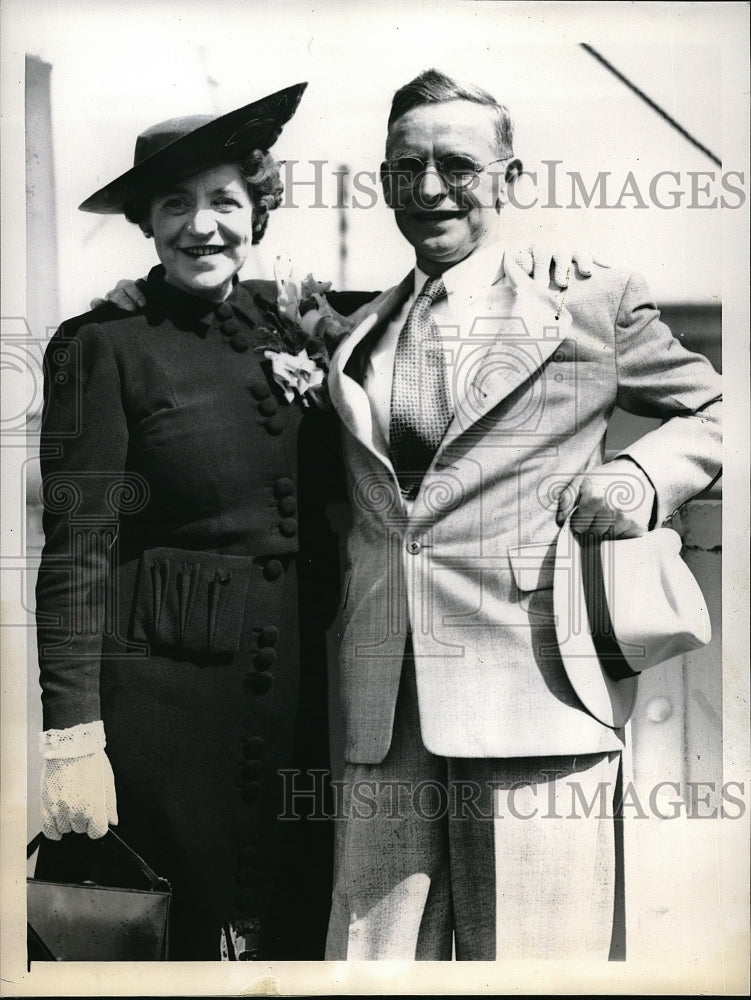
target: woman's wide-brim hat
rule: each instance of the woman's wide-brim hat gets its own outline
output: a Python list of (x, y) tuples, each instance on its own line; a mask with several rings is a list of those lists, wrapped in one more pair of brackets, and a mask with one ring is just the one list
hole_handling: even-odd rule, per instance
[(150, 127), (140, 134), (136, 141), (133, 167), (94, 193), (79, 206), (79, 210), (102, 214), (118, 214), (130, 202), (156, 193), (162, 185), (226, 162), (241, 162), (253, 149), (267, 150), (276, 142), (284, 126), (294, 115), (307, 85), (304, 81), (222, 115), (202, 115), (169, 119)]
[(611, 728), (620, 728), (629, 720), (636, 700), (638, 676), (646, 670), (705, 645), (711, 638), (711, 625), (706, 603), (698, 583), (681, 556), (681, 538), (675, 530), (663, 526), (638, 537), (597, 542), (582, 540), (571, 529), (568, 519), (559, 534), (556, 549), (553, 599), (558, 646), (566, 673), (579, 699), (593, 716)]

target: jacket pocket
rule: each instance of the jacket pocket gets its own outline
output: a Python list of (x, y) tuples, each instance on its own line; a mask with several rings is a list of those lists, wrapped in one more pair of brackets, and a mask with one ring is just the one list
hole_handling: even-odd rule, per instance
[(249, 558), (161, 547), (145, 550), (141, 557), (134, 605), (133, 634), (135, 639), (145, 641), (166, 649), (180, 649), (189, 653), (208, 653), (227, 656), (238, 652), (253, 563)]
[(553, 598), (552, 591), (554, 580), (555, 542), (511, 547), (507, 550), (514, 583), (518, 592), (518, 604), (528, 617), (529, 627), (548, 627), (554, 624)]
[(515, 584), (520, 591), (526, 592), (552, 588), (554, 582), (555, 540), (551, 543), (539, 543), (508, 548), (508, 556)]

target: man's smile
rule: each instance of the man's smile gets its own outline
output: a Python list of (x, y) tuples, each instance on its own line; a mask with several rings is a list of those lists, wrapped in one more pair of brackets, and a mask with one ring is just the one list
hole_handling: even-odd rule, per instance
[(453, 210), (418, 210), (410, 213), (413, 218), (420, 222), (431, 224), (465, 218), (468, 213), (468, 209), (455, 209)]

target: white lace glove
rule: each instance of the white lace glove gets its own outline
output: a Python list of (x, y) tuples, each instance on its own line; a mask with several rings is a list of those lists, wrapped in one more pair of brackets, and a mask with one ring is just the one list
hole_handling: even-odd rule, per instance
[(106, 741), (102, 721), (96, 721), (61, 730), (48, 730), (40, 734), (39, 747), (44, 761), (41, 778), (41, 819), (43, 834), (50, 839), (59, 841), (64, 833), (87, 833), (91, 839), (101, 838), (106, 834), (109, 824), (118, 824), (114, 778), (110, 763), (104, 751)]

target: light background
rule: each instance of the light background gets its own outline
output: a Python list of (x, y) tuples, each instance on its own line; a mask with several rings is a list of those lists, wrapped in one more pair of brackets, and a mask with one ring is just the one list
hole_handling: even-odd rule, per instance
[[(23, 59), (26, 52), (51, 64), (59, 269), (38, 277), (58, 290), (58, 314), (43, 318), (46, 326), (82, 311), (121, 277), (143, 275), (154, 261), (153, 245), (120, 217), (105, 218), (76, 212), (79, 202), (130, 165), (136, 132), (163, 118), (202, 111), (225, 111), (296, 81), (310, 81), (303, 103), (275, 149), (279, 157), (302, 161), (294, 176), (311, 180), (310, 159), (375, 172), (382, 156), (388, 105), (395, 88), (430, 65), (481, 84), (509, 105), (517, 124), (515, 151), (533, 171), (544, 160), (562, 160), (560, 171), (579, 171), (589, 188), (599, 170), (611, 171), (613, 201), (632, 170), (646, 199), (650, 178), (660, 170), (678, 171), (681, 190), (690, 191), (689, 171), (721, 171), (577, 45), (587, 40), (718, 156), (727, 170), (748, 171), (747, 4), (502, 3), (449, 0), (358, 0), (311, 3), (250, 0), (124, 0), (93, 3), (4, 0), (0, 9), (3, 51), (3, 318), (25, 316)], [(724, 718), (728, 759), (734, 774), (747, 768), (746, 577), (743, 549), (747, 541), (747, 210), (691, 209), (680, 209), (636, 208), (601, 210), (505, 210), (504, 226), (512, 243), (555, 242), (569, 249), (590, 247), (606, 262), (629, 265), (646, 274), (658, 302), (724, 302), (725, 356), (736, 360), (729, 386), (731, 427), (724, 491), (738, 528), (728, 562), (726, 656), (737, 656), (738, 680)], [(279, 983), (283, 992), (532, 992), (619, 993), (732, 992), (747, 976), (744, 823), (716, 833), (718, 878), (727, 889), (728, 931), (722, 955), (699, 955), (691, 968), (637, 966), (560, 968), (543, 965), (421, 968), (418, 975), (390, 963), (357, 970), (341, 967), (285, 969)], [(269, 967), (246, 970), (173, 969), (51, 969), (28, 977), (19, 963), (17, 909), (1, 929), (2, 995), (238, 994)], [(25, 664), (22, 635), (3, 633), (3, 899), (18, 893), (25, 871), (7, 847), (25, 842), (24, 794), (8, 787), (7, 774), (24, 771), (25, 706), (10, 662)], [(296, 210), (279, 209), (244, 275), (271, 276), (275, 254), (289, 251), (301, 272), (340, 282), (337, 212), (331, 208)], [(381, 200), (373, 208), (349, 211), (348, 288), (383, 288), (399, 280), (412, 261)], [(9, 502), (3, 505), (4, 545), (24, 515)], [(18, 475), (18, 455), (7, 448), (2, 453), (4, 483)], [(302, 209), (312, 201), (311, 188), (300, 187), (293, 198)], [(332, 205), (336, 188), (329, 178), (323, 200)], [(563, 184), (558, 200), (568, 204), (571, 191)]]
[[(635, 208), (636, 198), (624, 196), (622, 209), (507, 209), (503, 225), (517, 239), (556, 239), (571, 249), (591, 247), (608, 262), (639, 264), (659, 301), (711, 301), (720, 297), (721, 212), (684, 207), (691, 200), (689, 171), (722, 171), (578, 45), (582, 30), (551, 5), (386, 0), (313, 4), (279, 0), (274, 3), (122, 0), (118, 4), (71, 0), (65, 6), (31, 0), (25, 17), (34, 27), (27, 49), (50, 65), (60, 274), (44, 275), (60, 289), (60, 317), (85, 311), (93, 295), (102, 294), (120, 278), (143, 274), (155, 260), (153, 245), (120, 216), (97, 216), (75, 211), (82, 199), (131, 166), (135, 136), (148, 125), (175, 115), (226, 111), (294, 82), (310, 81), (297, 116), (288, 124), (274, 152), (282, 159), (298, 161), (291, 201), (303, 210), (313, 204), (311, 160), (324, 160), (323, 202), (328, 207), (300, 211), (286, 206), (273, 215), (267, 235), (243, 273), (270, 276), (273, 257), (283, 249), (301, 270), (340, 284), (334, 170), (347, 163), (352, 171), (376, 172), (383, 153), (386, 115), (394, 89), (431, 65), (484, 86), (511, 108), (516, 124), (516, 152), (529, 170), (538, 170), (540, 204), (549, 196), (544, 161), (560, 160), (557, 199), (563, 206), (571, 203), (571, 185), (564, 173), (578, 171), (590, 189), (599, 171), (608, 171), (608, 204), (616, 201), (631, 170), (649, 208)], [(723, 148), (721, 30), (681, 37), (681, 10), (674, 11), (674, 43), (651, 42), (662, 5), (642, 5), (643, 40), (610, 39), (599, 47), (605, 57), (718, 156)], [(411, 266), (409, 247), (398, 236), (388, 208), (359, 197), (369, 207), (350, 210), (348, 288), (387, 288)], [(681, 183), (667, 177), (659, 183), (659, 198), (669, 205), (672, 187), (683, 189), (683, 207), (660, 210), (649, 202), (649, 181), (658, 171), (678, 171)], [(721, 192), (719, 182), (703, 179), (711, 190), (699, 196), (704, 205)], [(599, 12), (617, 23), (623, 5), (608, 5)], [(530, 180), (520, 187), (519, 201), (532, 202), (533, 186)], [(544, 37), (547, 21), (560, 25), (553, 42)], [(594, 21), (597, 5), (557, 5), (588, 8)]]

